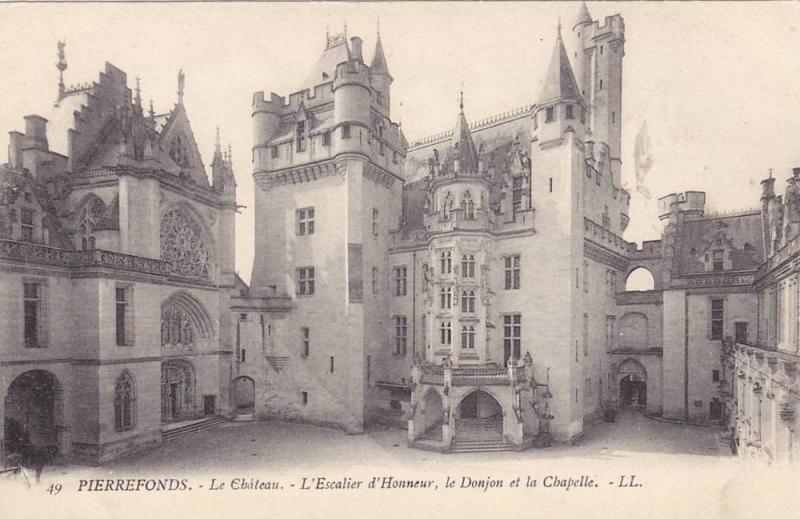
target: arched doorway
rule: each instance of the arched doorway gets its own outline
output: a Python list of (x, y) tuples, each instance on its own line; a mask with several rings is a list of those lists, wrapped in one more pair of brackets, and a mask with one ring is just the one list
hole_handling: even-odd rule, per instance
[(240, 376), (233, 380), (233, 404), (236, 415), (253, 415), (255, 408), (255, 384), (252, 378), (245, 376)]
[(639, 362), (633, 359), (628, 359), (619, 366), (618, 371), (619, 403), (620, 407), (625, 407), (646, 409), (647, 403), (647, 375), (644, 366)]
[(60, 449), (59, 429), (63, 426), (63, 389), (57, 378), (50, 372), (42, 370), (32, 370), (24, 373), (15, 378), (9, 387), (5, 401), (4, 437), (7, 454), (18, 453), (22, 454), (27, 447)]
[(443, 408), (442, 400), (438, 392), (434, 389), (430, 388), (425, 395), (423, 402), (424, 404), (424, 437), (429, 439), (438, 440), (442, 440)]
[(196, 385), (194, 368), (188, 361), (181, 359), (176, 359), (163, 362), (161, 369), (161, 406), (162, 422), (169, 422), (189, 419), (196, 417), (195, 389)]
[(455, 431), (455, 438), (462, 441), (469, 440), (503, 440), (503, 413), (501, 405), (491, 394), (481, 390), (476, 390), (464, 397), (457, 408)]

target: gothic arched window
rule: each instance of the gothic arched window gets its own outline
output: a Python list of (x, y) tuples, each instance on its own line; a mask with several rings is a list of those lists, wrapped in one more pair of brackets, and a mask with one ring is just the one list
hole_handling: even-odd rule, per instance
[(136, 402), (135, 391), (135, 383), (132, 376), (128, 371), (124, 371), (117, 379), (114, 392), (114, 422), (116, 431), (124, 431), (133, 429), (135, 426), (135, 406)]
[(473, 254), (467, 254), (462, 256), (462, 277), (467, 278), (475, 278), (475, 258)]
[(452, 305), (452, 289), (449, 287), (442, 287), (440, 291), (441, 305), (441, 309), (450, 309)]
[(204, 237), (203, 228), (180, 209), (174, 209), (167, 212), (162, 216), (160, 230), (161, 258), (171, 265), (172, 270), (177, 274), (187, 276), (209, 278), (211, 270), (210, 257)]
[(475, 345), (475, 330), (473, 325), (466, 325), (462, 326), (461, 335), (461, 345), (462, 349), (474, 349)]
[(475, 313), (475, 294), (473, 290), (462, 291), (461, 305), (461, 309), (462, 313), (468, 313), (470, 314)]
[(467, 191), (464, 196), (462, 203), (462, 208), (464, 212), (465, 218), (471, 220), (475, 218), (475, 207), (474, 202), (469, 191)]
[(440, 255), (440, 266), (441, 274), (447, 274), (451, 273), (452, 266), (451, 253), (450, 251), (443, 251)]
[(86, 203), (80, 215), (78, 222), (78, 227), (81, 238), (81, 250), (91, 250), (95, 248), (96, 240), (94, 234), (95, 228), (105, 211), (105, 205), (100, 198), (95, 197), (87, 203)]
[(440, 323), (440, 327), (441, 343), (443, 345), (450, 345), (452, 338), (451, 324), (448, 320)]

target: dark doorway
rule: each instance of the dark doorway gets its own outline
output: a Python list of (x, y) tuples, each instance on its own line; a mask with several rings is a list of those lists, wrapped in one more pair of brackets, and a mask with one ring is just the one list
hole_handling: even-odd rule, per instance
[(735, 322), (735, 343), (746, 344), (748, 340), (748, 322)]
[(215, 395), (204, 395), (203, 400), (204, 415), (211, 415), (215, 414)]
[(455, 438), (456, 442), (484, 441), (489, 440), (494, 441), (503, 439), (503, 411), (498, 401), (490, 394), (481, 390), (476, 390), (465, 397), (458, 406), (455, 424)]
[(709, 418), (712, 420), (721, 420), (723, 416), (723, 409), (722, 402), (717, 398), (713, 398), (709, 404)]
[(233, 399), (233, 404), (235, 413), (241, 415), (254, 413), (255, 404), (255, 384), (253, 379), (246, 376), (235, 378), (232, 383)]
[(59, 451), (60, 444), (59, 431), (63, 424), (63, 414), (62, 389), (60, 383), (52, 373), (42, 370), (32, 370), (19, 375), (10, 385), (5, 400), (4, 443), (7, 454), (22, 453), (34, 449), (50, 449), (54, 455)]
[(642, 380), (636, 375), (627, 375), (620, 380), (620, 396), (619, 400), (622, 407), (646, 407), (647, 401), (647, 389), (646, 382)]
[(478, 418), (478, 402), (477, 393), (473, 393), (467, 396), (462, 402), (460, 408), (461, 411), (460, 416), (462, 418)]

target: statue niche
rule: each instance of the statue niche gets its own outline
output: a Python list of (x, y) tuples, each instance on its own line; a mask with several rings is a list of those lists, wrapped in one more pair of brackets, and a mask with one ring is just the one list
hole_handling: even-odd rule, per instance
[(161, 327), (161, 341), (162, 347), (170, 347), (185, 350), (192, 350), (194, 347), (194, 340), (197, 335), (195, 327), (186, 312), (180, 307), (174, 306), (168, 308), (162, 312)]

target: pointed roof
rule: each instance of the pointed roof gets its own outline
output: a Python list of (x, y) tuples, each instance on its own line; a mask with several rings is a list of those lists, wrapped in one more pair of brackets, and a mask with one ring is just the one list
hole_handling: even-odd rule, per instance
[(391, 74), (389, 72), (386, 58), (384, 53), (380, 36), (380, 33), (378, 32), (373, 58), (370, 65), (370, 72), (373, 74), (380, 74), (388, 76), (391, 78)]
[(456, 159), (459, 161), (458, 174), (478, 174), (479, 157), (469, 126), (464, 113), (463, 92), (462, 93), (460, 105), (460, 110), (450, 143), (443, 164), (445, 171), (450, 172), (455, 172), (454, 163)]
[(542, 89), (537, 102), (540, 106), (561, 99), (582, 99), (570, 62), (561, 37), (560, 23), (558, 33), (549, 65), (542, 85)]
[(587, 24), (591, 24), (593, 20), (588, 10), (587, 3), (583, 1), (576, 21), (573, 26), (573, 30), (576, 26)]
[(342, 33), (332, 37), (327, 37), (327, 42), (326, 47), (314, 65), (306, 78), (296, 91), (308, 89), (313, 92), (315, 86), (327, 81), (332, 81), (335, 75), (337, 65), (350, 60), (350, 53), (345, 34)]

